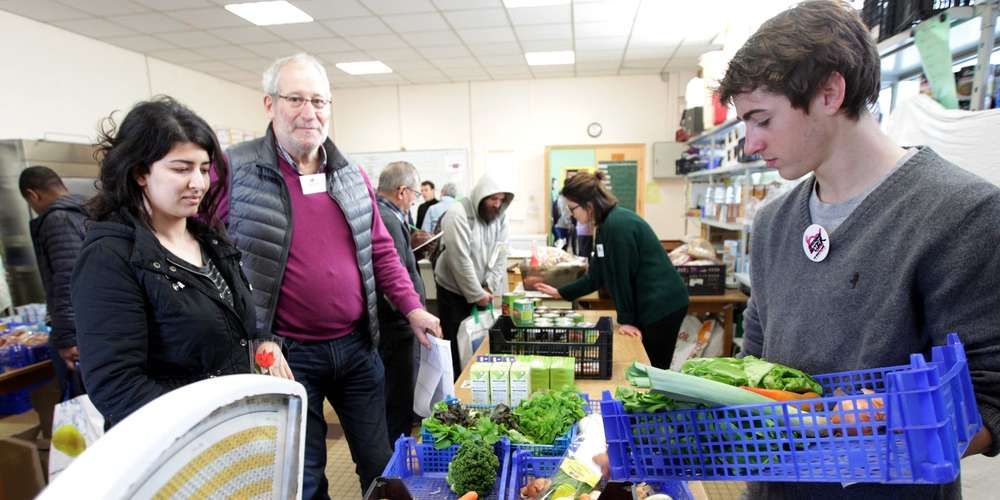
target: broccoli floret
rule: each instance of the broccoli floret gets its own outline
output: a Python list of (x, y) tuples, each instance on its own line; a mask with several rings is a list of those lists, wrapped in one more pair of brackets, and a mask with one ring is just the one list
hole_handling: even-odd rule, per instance
[(448, 468), (447, 480), (451, 490), (460, 495), (475, 490), (481, 498), (490, 494), (493, 489), (500, 463), (491, 446), (478, 439), (471, 439), (460, 446)]

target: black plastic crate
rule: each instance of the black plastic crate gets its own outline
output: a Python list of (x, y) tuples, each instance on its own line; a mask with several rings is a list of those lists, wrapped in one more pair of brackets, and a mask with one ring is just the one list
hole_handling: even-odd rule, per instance
[(687, 286), (689, 295), (722, 295), (725, 293), (726, 271), (726, 265), (703, 265), (699, 266), (677, 266), (676, 268), (682, 279)]
[(568, 327), (552, 327), (516, 326), (509, 316), (501, 316), (489, 331), (490, 354), (536, 355), (547, 356), (567, 356), (575, 358), (575, 377), (581, 379), (610, 379), (612, 374), (612, 353), (613, 339), (612, 322), (610, 317), (601, 317), (592, 328)]

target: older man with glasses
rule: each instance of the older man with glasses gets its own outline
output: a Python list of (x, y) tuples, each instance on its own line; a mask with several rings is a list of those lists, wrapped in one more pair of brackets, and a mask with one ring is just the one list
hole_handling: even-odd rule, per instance
[[(417, 352), (413, 334), (405, 317), (380, 292), (378, 316), (381, 329), (379, 352), (385, 368), (386, 400), (386, 417), (390, 444), (402, 434), (410, 436), (413, 424), (413, 406)], [(398, 161), (389, 164), (382, 170), (378, 182), (378, 206), (381, 218), (393, 240), (402, 264), (406, 269), (417, 293), (425, 300), (425, 288), (417, 266), (417, 260), (410, 245), (410, 225), (405, 218), (421, 193), (417, 189), (419, 178), (416, 168), (408, 162)]]
[(337, 148), (328, 136), (331, 113), (330, 85), (324, 67), (310, 55), (300, 54), (275, 61), (263, 76), (265, 110), (271, 122), (264, 137), (237, 145), (226, 152), (232, 169), (227, 199), (221, 203), (221, 216), (243, 258), (244, 269), (253, 289), (258, 328), (279, 335), (284, 341), (283, 350), (295, 377), (306, 389), (309, 400), (302, 498), (329, 498), (325, 472), (327, 427), (323, 412), (323, 400), (328, 400), (338, 415), (364, 490), (381, 472), (391, 455), (385, 417), (384, 369), (378, 353), (379, 339), (377, 289), (406, 319), (417, 341), (429, 345), (426, 333), (440, 336), (439, 320), (425, 310), (379, 214), (373, 189), (363, 170)]

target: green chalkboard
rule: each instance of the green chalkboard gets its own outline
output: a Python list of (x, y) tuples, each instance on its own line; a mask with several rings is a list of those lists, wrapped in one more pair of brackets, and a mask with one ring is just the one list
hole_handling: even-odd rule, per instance
[(636, 212), (637, 204), (637, 162), (633, 161), (621, 161), (617, 162), (600, 162), (599, 168), (607, 173), (609, 177), (610, 188), (619, 201), (619, 206)]

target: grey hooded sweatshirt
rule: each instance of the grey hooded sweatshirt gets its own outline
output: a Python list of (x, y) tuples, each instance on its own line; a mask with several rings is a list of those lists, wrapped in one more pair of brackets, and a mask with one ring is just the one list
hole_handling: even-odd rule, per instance
[[(487, 293), (486, 288), (495, 293), (502, 293), (506, 274), (508, 227), (506, 212), (513, 199), (513, 193), (501, 187), (500, 183), (487, 174), (478, 181), (470, 196), (452, 204), (443, 217), (441, 223), (445, 248), (438, 259), (434, 272), (437, 284), (454, 293), (462, 295), (470, 303), (476, 302)], [(505, 198), (497, 218), (487, 224), (479, 215), (478, 208), (482, 200), (498, 193), (503, 193)]]

